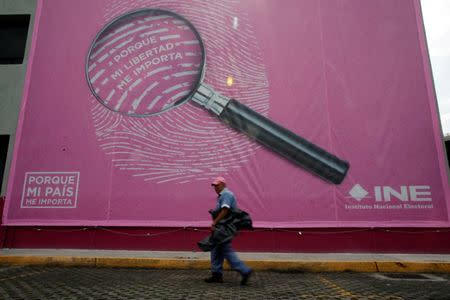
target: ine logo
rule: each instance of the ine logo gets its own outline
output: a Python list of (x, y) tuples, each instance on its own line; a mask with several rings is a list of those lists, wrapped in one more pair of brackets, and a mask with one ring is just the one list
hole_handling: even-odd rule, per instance
[(366, 189), (359, 184), (357, 184), (349, 191), (349, 195), (354, 199), (358, 201), (362, 201), (364, 199), (373, 198), (377, 202), (389, 202), (393, 200), (404, 202), (432, 202), (431, 194), (431, 190), (430, 186), (426, 185), (404, 185), (395, 187), (389, 186), (374, 186), (370, 191)]
[(359, 201), (360, 201), (365, 198), (371, 198), (366, 196), (370, 193), (364, 189), (361, 185), (357, 184), (349, 191), (350, 196), (355, 199)]

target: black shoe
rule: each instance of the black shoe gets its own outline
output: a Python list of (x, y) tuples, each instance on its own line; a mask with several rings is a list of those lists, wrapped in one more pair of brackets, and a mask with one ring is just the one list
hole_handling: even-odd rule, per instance
[(208, 278), (207, 277), (204, 281), (208, 283), (223, 283), (223, 278), (221, 273), (212, 273), (212, 276)]
[(253, 270), (251, 270), (246, 274), (242, 274), (241, 280), (240, 284), (242, 285), (246, 285), (253, 272)]

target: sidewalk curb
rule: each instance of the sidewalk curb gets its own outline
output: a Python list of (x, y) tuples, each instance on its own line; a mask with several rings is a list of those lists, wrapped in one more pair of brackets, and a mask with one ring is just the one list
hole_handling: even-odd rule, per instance
[[(380, 272), (384, 273), (395, 272), (421, 272), (444, 273), (450, 273), (450, 262), (385, 261), (312, 261), (260, 260), (248, 260), (244, 261), (252, 268), (259, 271), (309, 272), (368, 272), (373, 273)], [(209, 260), (203, 259), (188, 259), (178, 258), (174, 259), (166, 258), (135, 258), (113, 257), (97, 257), (61, 256), (31, 256), (9, 255), (7, 256), (0, 256), (0, 265), (31, 265), (73, 267), (77, 266), (86, 267), (113, 267), (136, 268), (175, 269), (209, 269), (210, 265)]]

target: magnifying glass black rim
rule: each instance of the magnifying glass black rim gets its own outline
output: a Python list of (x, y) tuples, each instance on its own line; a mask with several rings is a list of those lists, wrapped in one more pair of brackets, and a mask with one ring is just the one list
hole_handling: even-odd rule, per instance
[[(97, 34), (93, 40), (86, 57), (85, 68), (85, 74), (88, 85), (91, 92), (98, 101), (109, 110), (128, 116), (143, 117), (151, 116), (160, 114), (179, 106), (185, 103), (194, 96), (200, 85), (203, 79), (205, 67), (205, 51), (204, 44), (199, 32), (197, 31), (192, 23), (184, 17), (172, 11), (164, 9), (154, 8), (143, 8), (131, 11), (130, 11), (115, 18), (106, 24)], [(105, 104), (103, 100), (95, 91), (95, 89), (92, 85), (89, 74), (89, 65), (90, 57), (94, 47), (100, 36), (114, 24), (135, 14), (148, 14), (146, 13), (167, 14), (183, 21), (194, 33), (199, 43), (202, 55), (201, 61), (200, 72), (193, 88), (190, 93), (181, 99), (176, 101), (174, 105), (170, 107), (157, 112), (140, 114), (130, 113), (125, 112), (113, 109), (113, 108)]]

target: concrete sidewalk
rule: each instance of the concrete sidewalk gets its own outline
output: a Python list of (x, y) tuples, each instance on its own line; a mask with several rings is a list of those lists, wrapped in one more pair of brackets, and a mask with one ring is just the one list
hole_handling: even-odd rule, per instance
[[(239, 252), (239, 257), (256, 270), (270, 270), (306, 272), (341, 272), (345, 271), (362, 272), (443, 272), (450, 273), (450, 255), (430, 254), (377, 254), (345, 253), (257, 253)], [(0, 249), (0, 265), (45, 265), (107, 267), (137, 267), (167, 269), (209, 269), (209, 253), (199, 252), (155, 251), (98, 250), (56, 249)]]

